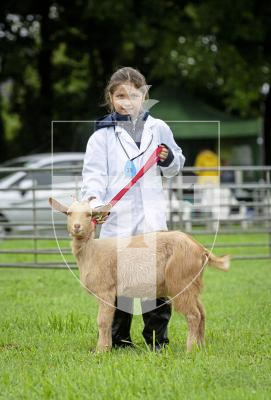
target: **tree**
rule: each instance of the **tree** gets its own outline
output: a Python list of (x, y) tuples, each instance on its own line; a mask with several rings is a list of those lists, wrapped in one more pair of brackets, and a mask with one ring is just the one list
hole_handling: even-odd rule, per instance
[(53, 29), (51, 21), (49, 17), (49, 11), (53, 2), (48, 1), (41, 3), (29, 0), (24, 2), (18, 2), (8, 1), (1, 3), (1, 21), (2, 33), (1, 48), (3, 49), (2, 66), (2, 82), (9, 79), (13, 82), (13, 88), (10, 108), (10, 112), (14, 112), (19, 114), (21, 119), (21, 129), (13, 139), (14, 147), (15, 151), (21, 150), (22, 153), (28, 152), (34, 149), (44, 149), (49, 146), (50, 132), (50, 123), (52, 112), (52, 97), (53, 99), (51, 76), (51, 62), (53, 43)]
[[(271, 166), (271, 143), (270, 139), (271, 133), (271, 30), (271, 2), (254, 0), (237, 2), (229, 0), (221, 3), (214, 0), (210, 0), (196, 7), (198, 18), (202, 29), (214, 32), (218, 41), (221, 41), (225, 47), (232, 47), (239, 56), (244, 62), (243, 75), (249, 71), (249, 75), (252, 79), (253, 84), (248, 86), (249, 90), (244, 87), (242, 91), (243, 97), (253, 92), (259, 96), (249, 96), (251, 109), (253, 109), (255, 102), (259, 104), (262, 100), (261, 89), (263, 85), (268, 85), (268, 90), (264, 100), (265, 105), (264, 118), (264, 129), (265, 163)], [(258, 79), (254, 79), (256, 74)]]
[[(271, 93), (270, 89), (271, 79), (271, 3), (257, 0), (241, 1), (227, 0), (223, 2), (216, 0), (206, 0), (202, 2), (194, 1), (186, 2), (184, 12), (190, 20), (190, 31), (186, 32), (180, 30), (179, 36), (175, 40), (175, 44), (169, 49), (167, 57), (172, 62), (171, 75), (174, 78), (181, 74), (184, 84), (194, 91), (230, 112), (246, 117), (264, 116), (264, 126), (265, 163), (271, 165), (271, 147), (270, 143), (271, 129)], [(163, 74), (162, 65), (158, 65), (156, 70)], [(264, 113), (262, 109), (263, 102), (265, 106)], [(267, 88), (266, 93), (263, 93), (263, 88)]]
[[(48, 0), (41, 3), (29, 0), (23, 2), (7, 0), (0, 4), (0, 42), (2, 73), (1, 83), (9, 79), (14, 83), (8, 111), (20, 116), (20, 124), (6, 157), (20, 150), (25, 153), (31, 151), (48, 150), (50, 146), (51, 120), (66, 119), (90, 119), (104, 112), (99, 106), (102, 102), (102, 94), (106, 81), (117, 66), (130, 65), (138, 68), (147, 76), (150, 83), (156, 85), (166, 80), (187, 88), (223, 109), (242, 116), (265, 116), (265, 135), (266, 163), (270, 163), (270, 130), (271, 122), (270, 89), (267, 95), (261, 93), (261, 88), (269, 88), (271, 65), (270, 55), (271, 37), (270, 4), (266, 2), (253, 0), (243, 1), (226, 0), (222, 3), (217, 0), (192, 1), (162, 0), (125, 0), (121, 2), (90, 0), (75, 0), (68, 4), (63, 0)], [(55, 145), (62, 150), (68, 150), (75, 130), (68, 125), (65, 132), (57, 131)], [(260, 108), (265, 101), (265, 112)]]

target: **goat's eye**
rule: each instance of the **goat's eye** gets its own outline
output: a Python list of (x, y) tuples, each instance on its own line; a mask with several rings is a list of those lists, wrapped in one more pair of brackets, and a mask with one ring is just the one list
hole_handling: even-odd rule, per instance
[(92, 217), (92, 213), (88, 213), (86, 214), (87, 218), (91, 218)]

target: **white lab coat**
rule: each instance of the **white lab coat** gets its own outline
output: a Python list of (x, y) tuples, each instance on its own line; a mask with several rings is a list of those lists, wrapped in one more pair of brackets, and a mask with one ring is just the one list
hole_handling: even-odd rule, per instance
[(161, 170), (164, 177), (174, 177), (184, 165), (185, 158), (174, 140), (172, 132), (167, 124), (163, 121), (149, 116), (145, 123), (141, 141), (140, 149), (125, 129), (119, 126), (102, 128), (93, 133), (88, 142), (84, 159), (82, 193), (84, 201), (93, 196), (97, 198), (96, 202), (106, 204), (132, 179), (124, 174), (125, 165), (128, 159), (118, 139), (117, 134), (130, 158), (134, 157), (146, 149), (145, 153), (133, 161), (137, 171), (142, 167), (159, 144), (164, 143), (171, 149), (174, 155), (174, 159), (168, 167), (162, 167), (155, 165), (135, 184), (113, 208), (107, 220), (102, 226), (100, 236), (102, 238), (115, 236), (122, 237), (128, 237), (136, 234), (162, 230), (167, 230), (165, 199), (162, 185)]

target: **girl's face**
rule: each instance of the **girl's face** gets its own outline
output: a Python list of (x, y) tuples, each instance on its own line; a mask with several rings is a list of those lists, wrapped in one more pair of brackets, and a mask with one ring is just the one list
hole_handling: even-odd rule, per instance
[(137, 89), (132, 83), (128, 82), (123, 82), (125, 83), (119, 85), (115, 90), (111, 96), (111, 99), (114, 110), (120, 114), (124, 115), (128, 115), (128, 113), (132, 117), (136, 118), (144, 101), (145, 97), (142, 90)]

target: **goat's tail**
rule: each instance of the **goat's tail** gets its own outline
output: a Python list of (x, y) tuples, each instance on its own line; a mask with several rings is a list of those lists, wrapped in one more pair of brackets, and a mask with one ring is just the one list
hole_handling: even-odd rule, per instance
[(206, 249), (206, 251), (204, 254), (205, 258), (204, 263), (206, 263), (210, 266), (214, 267), (225, 272), (226, 272), (229, 270), (230, 266), (230, 257), (229, 255), (221, 256), (216, 256), (210, 252)]

